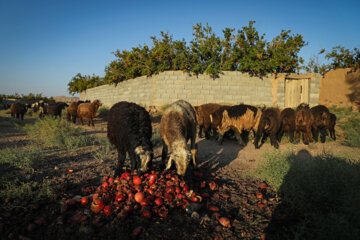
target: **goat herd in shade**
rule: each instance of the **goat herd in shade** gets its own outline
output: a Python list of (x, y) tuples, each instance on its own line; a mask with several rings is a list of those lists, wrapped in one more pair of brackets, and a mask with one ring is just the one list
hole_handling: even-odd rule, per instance
[[(199, 127), (199, 137), (210, 138), (212, 132), (217, 137), (217, 141), (222, 144), (225, 133), (232, 130), (237, 140), (241, 146), (245, 146), (244, 133), (253, 132), (255, 148), (260, 148), (269, 136), (271, 145), (278, 148), (283, 135), (287, 134), (291, 142), (299, 142), (302, 134), (303, 144), (308, 144), (314, 140), (318, 141), (319, 133), (323, 144), (329, 131), (331, 138), (335, 139), (335, 132), (336, 116), (328, 111), (327, 107), (320, 105), (310, 108), (308, 104), (302, 103), (295, 110), (291, 108), (286, 108), (281, 111), (277, 108), (260, 108), (243, 104), (233, 106), (210, 103), (201, 105), (194, 108), (191, 104), (183, 100), (178, 100), (170, 105), (162, 115), (160, 126), (160, 134), (163, 146), (161, 156), (163, 168), (170, 169), (174, 163), (178, 174), (184, 176), (189, 165), (197, 166), (197, 146), (196, 142), (197, 128)], [(115, 174), (120, 176), (127, 152), (131, 160), (131, 170), (137, 170), (141, 172), (146, 172), (151, 164), (153, 157), (153, 148), (151, 140), (152, 134), (152, 128), (150, 115), (146, 109), (134, 103), (123, 101), (115, 104), (109, 109), (107, 134), (109, 141), (116, 147), (118, 154), (118, 164)], [(99, 100), (91, 102), (80, 102), (70, 104), (67, 110), (69, 120), (76, 122), (76, 117), (83, 126), (83, 118), (89, 119), (88, 124), (94, 126), (93, 118), (101, 104)], [(43, 104), (39, 106), (41, 114), (48, 114), (61, 117), (61, 111), (68, 104), (62, 103), (54, 103), (47, 106)], [(27, 108), (16, 103), (11, 105), (11, 115), (23, 115)], [(190, 140), (190, 151), (186, 144)], [(168, 152), (170, 152), (169, 158), (166, 162)]]

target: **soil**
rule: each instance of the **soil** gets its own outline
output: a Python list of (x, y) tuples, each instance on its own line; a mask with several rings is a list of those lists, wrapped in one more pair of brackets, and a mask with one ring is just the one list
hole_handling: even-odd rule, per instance
[[(255, 149), (251, 142), (245, 147), (241, 147), (233, 140), (227, 138), (221, 146), (213, 139), (207, 140), (202, 138), (197, 140), (199, 152), (199, 167), (195, 170), (191, 168), (183, 180), (200, 196), (204, 196), (198, 205), (192, 203), (186, 206), (198, 209), (186, 211), (184, 207), (168, 206), (169, 214), (164, 218), (155, 215), (149, 219), (142, 217), (140, 211), (136, 211), (124, 218), (120, 218), (115, 214), (106, 217), (102, 212), (96, 214), (91, 212), (89, 205), (83, 206), (78, 202), (70, 205), (67, 200), (79, 196), (91, 196), (101, 184), (104, 176), (113, 176), (117, 155), (115, 149), (111, 152), (106, 160), (100, 163), (92, 157), (91, 153), (95, 147), (85, 147), (71, 152), (59, 151), (48, 155), (52, 163), (34, 170), (33, 179), (52, 181), (52, 185), (56, 190), (56, 199), (52, 200), (47, 199), (35, 202), (31, 198), (21, 202), (16, 199), (1, 199), (0, 226), (0, 233), (1, 239), (175, 239), (274, 239), (273, 234), (284, 225), (292, 222), (286, 213), (280, 213), (276, 210), (281, 201), (275, 190), (259, 179), (242, 177), (244, 172), (254, 168), (264, 159), (265, 154), (275, 150), (267, 142), (259, 149)], [(343, 153), (355, 151), (353, 149), (340, 144), (341, 136), (338, 136), (337, 142), (313, 143), (308, 146), (301, 143), (296, 145), (285, 142), (280, 144), (279, 153), (291, 151), (300, 158), (327, 153)], [(0, 124), (0, 148), (11, 148), (15, 150), (28, 144), (30, 140), (25, 134), (21, 132), (3, 114)], [(106, 121), (98, 116), (95, 120), (95, 127), (81, 126), (86, 133), (106, 137)], [(161, 146), (155, 146), (154, 151), (154, 170), (160, 165)], [(0, 164), (0, 174), (11, 172), (15, 175), (23, 172)], [(220, 216), (230, 219), (230, 226), (222, 226), (219, 221)], [(156, 115), (153, 119), (153, 129), (158, 128), (160, 117)], [(210, 209), (211, 205), (219, 208), (219, 217)], [(6, 205), (17, 206), (13, 208), (7, 208)], [(211, 181), (215, 183), (215, 187), (210, 186)], [(201, 185), (202, 181), (206, 183), (205, 187)]]

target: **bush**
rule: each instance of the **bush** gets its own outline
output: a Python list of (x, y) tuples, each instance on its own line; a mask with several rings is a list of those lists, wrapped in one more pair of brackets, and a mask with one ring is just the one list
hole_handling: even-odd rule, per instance
[(98, 110), (98, 116), (104, 120), (107, 121), (108, 117), (109, 109), (109, 107), (105, 106), (101, 106)]
[(25, 125), (23, 128), (27, 133), (33, 140), (41, 143), (49, 147), (57, 147), (61, 149), (65, 149), (69, 150), (84, 146), (91, 144), (95, 140), (90, 136), (84, 135), (81, 128), (75, 126), (67, 121), (60, 119), (55, 119), (51, 117), (46, 117), (43, 119), (38, 121), (33, 124), (29, 125)]
[(42, 158), (42, 149), (35, 145), (34, 143), (23, 148), (16, 148), (18, 149), (11, 148), (7, 148), (0, 150), (0, 164), (5, 164), (21, 169), (25, 169), (34, 168), (34, 166), (39, 164), (41, 162)]

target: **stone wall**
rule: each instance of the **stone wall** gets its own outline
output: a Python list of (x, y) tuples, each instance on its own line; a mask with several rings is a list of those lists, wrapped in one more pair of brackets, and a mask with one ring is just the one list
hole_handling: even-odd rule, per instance
[[(93, 88), (80, 93), (80, 100), (91, 100), (99, 99), (106, 106), (110, 107), (114, 104), (120, 101), (128, 101), (147, 106), (152, 105), (159, 106), (173, 102), (179, 99), (183, 99), (189, 102), (193, 105), (198, 105), (211, 102), (216, 103), (235, 104), (244, 103), (254, 105), (264, 104), (268, 106), (273, 106), (284, 107), (285, 89), (285, 81), (286, 75), (279, 74), (276, 79), (272, 74), (262, 78), (256, 77), (252, 77), (247, 74), (236, 72), (223, 72), (220, 77), (214, 79), (207, 75), (202, 74), (197, 76), (179, 71), (168, 71), (149, 77), (141, 77), (122, 82), (117, 85), (105, 85)], [(310, 94), (312, 103), (318, 102), (318, 90), (315, 83), (320, 81), (318, 77), (311, 80)], [(303, 74), (295, 74), (299, 77)]]

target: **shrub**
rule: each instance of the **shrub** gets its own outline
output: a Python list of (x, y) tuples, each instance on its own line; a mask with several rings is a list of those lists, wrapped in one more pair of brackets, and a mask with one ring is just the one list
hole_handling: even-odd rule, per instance
[(92, 137), (87, 135), (84, 135), (80, 127), (77, 127), (70, 123), (64, 120), (60, 119), (55, 119), (51, 117), (45, 117), (45, 118), (34, 123), (35, 124), (25, 125), (23, 128), (32, 139), (45, 145), (51, 147), (56, 147), (69, 150), (78, 148), (79, 147), (86, 146), (90, 144), (94, 141)]
[(31, 144), (23, 148), (7, 148), (0, 150), (0, 164), (5, 164), (21, 169), (27, 169), (32, 168), (36, 165), (40, 164), (42, 159), (42, 149), (34, 144)]

